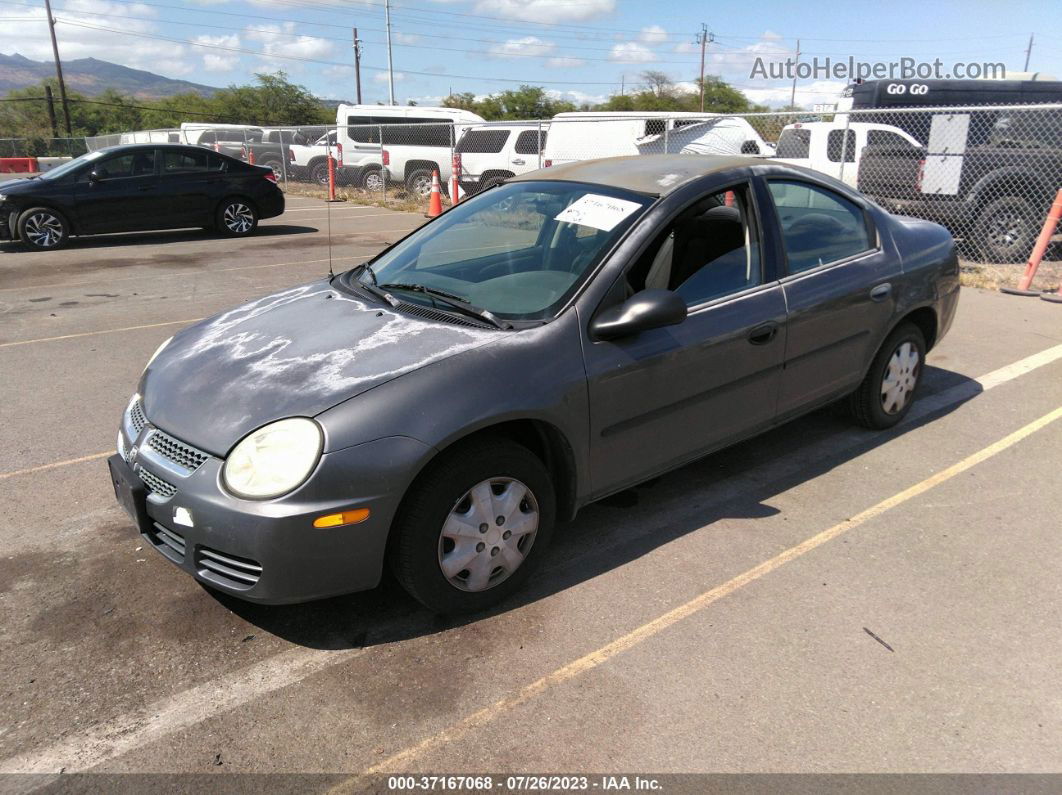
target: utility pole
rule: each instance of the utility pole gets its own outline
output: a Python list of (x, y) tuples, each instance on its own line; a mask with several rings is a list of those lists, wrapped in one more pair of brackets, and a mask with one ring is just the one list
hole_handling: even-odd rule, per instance
[(797, 39), (797, 44), (794, 65), (794, 75), (792, 85), (791, 93), (790, 108), (795, 107), (795, 94), (797, 78), (795, 70), (795, 65), (799, 63), (801, 53), (800, 48), (800, 39)]
[(705, 57), (707, 44), (714, 41), (714, 34), (708, 32), (707, 25), (702, 23), (700, 32), (697, 37), (697, 41), (701, 46), (700, 77), (700, 112), (704, 112), (705, 100), (704, 102), (705, 88), (704, 80), (705, 74)]
[(358, 30), (355, 26), (353, 29), (353, 46), (355, 62), (356, 90), (356, 100), (358, 105), (362, 104), (362, 95), (360, 69), (361, 47), (361, 41), (358, 37)]
[(621, 75), (621, 96), (625, 95), (625, 73), (624, 73), (622, 74)]
[(1028, 72), (1029, 67), (1031, 52), (1033, 47), (1034, 39), (1034, 34), (1030, 34), (1029, 42), (1026, 51), (1026, 55), (1024, 67), (1024, 71)]
[(394, 80), (392, 60), (391, 28), (390, 13), (390, 0), (385, 0), (385, 20), (387, 47), (388, 80), (389, 94), (389, 105), (395, 105), (394, 86)]
[(55, 20), (51, 12), (50, 0), (45, 0), (46, 11), (48, 18), (50, 35), (57, 75), (61, 101), (63, 109), (65, 126), (67, 136), (72, 136), (72, 131), (67, 97), (65, 88), (65, 84), (62, 72), (55, 31)]
[(44, 87), (46, 97), (47, 111), (51, 130), (53, 138), (59, 138), (58, 133), (57, 122), (55, 114), (52, 91), (49, 85), (45, 84)]

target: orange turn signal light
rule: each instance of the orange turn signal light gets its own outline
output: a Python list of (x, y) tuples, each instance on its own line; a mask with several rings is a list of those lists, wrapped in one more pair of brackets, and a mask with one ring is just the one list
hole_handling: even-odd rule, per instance
[(320, 516), (314, 520), (313, 525), (316, 528), (330, 528), (359, 523), (364, 521), (370, 517), (370, 509), (365, 508), (355, 510)]

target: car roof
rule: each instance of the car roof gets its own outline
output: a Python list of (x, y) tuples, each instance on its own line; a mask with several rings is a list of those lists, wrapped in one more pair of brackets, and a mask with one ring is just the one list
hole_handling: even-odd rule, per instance
[(574, 162), (538, 170), (510, 178), (507, 182), (549, 180), (589, 183), (629, 190), (655, 196), (663, 196), (694, 180), (716, 172), (751, 166), (759, 161), (746, 156), (731, 156), (676, 154), (632, 155)]
[[(138, 142), (140, 143), (120, 144), (102, 148), (93, 151), (106, 152), (116, 152), (124, 150), (142, 149), (149, 148), (183, 150), (191, 150), (212, 152), (214, 151), (202, 146), (191, 144), (174, 143), (164, 142)], [(228, 156), (223, 153), (213, 153)]]

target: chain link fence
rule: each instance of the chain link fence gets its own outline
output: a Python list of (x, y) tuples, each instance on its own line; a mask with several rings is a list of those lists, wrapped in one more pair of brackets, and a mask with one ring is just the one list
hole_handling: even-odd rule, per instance
[(0, 156), (26, 156), (65, 148), (72, 155), (120, 144), (159, 142), (197, 145), (272, 169), (289, 190), (328, 190), (330, 182), (347, 198), (406, 207), (427, 201), (437, 171), (443, 195), (472, 195), (514, 175), (584, 159), (660, 153), (735, 155), (808, 167), (854, 186), (891, 211), (942, 223), (953, 232), (966, 259), (997, 263), (1021, 262), (1028, 257), (1055, 193), (1062, 187), (1062, 104), (871, 109), (812, 115), (804, 112), (715, 115), (680, 113), (566, 113), (547, 120), (464, 123), (437, 122), (298, 127), (266, 127), (188, 123), (177, 129), (139, 131), (79, 139), (42, 139), (46, 143), (0, 139)]

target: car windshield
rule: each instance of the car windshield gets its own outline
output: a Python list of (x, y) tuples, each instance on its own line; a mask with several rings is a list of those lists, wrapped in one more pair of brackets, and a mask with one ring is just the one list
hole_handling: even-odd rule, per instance
[[(372, 274), (365, 268), (356, 274), (362, 286), (377, 283), (402, 300), (448, 308), (444, 301), (433, 300), (430, 290), (440, 291), (506, 320), (537, 320), (551, 317), (580, 287), (600, 259), (653, 200), (636, 193), (591, 184), (545, 181), (520, 181), (495, 188), (461, 203), (372, 262)], [(402, 290), (403, 285), (423, 287), (428, 291)]]
[(99, 159), (107, 153), (103, 150), (97, 150), (86, 154), (76, 158), (41, 174), (40, 178), (46, 180), (59, 178), (78, 169), (85, 164)]

